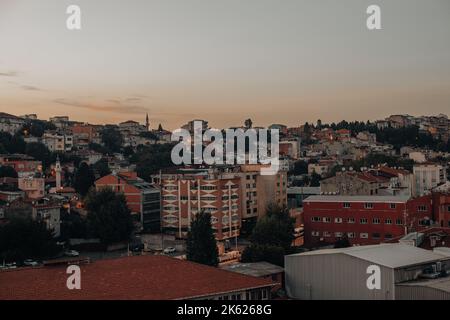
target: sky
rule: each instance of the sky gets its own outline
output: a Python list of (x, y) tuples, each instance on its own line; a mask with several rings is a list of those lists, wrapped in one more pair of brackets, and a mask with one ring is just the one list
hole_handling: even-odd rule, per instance
[[(450, 114), (450, 0), (316, 0), (38, 0), (0, 0), (0, 111), (18, 115), (35, 113), (43, 120), (55, 115), (68, 115), (74, 120), (96, 123), (115, 123), (127, 120), (145, 121), (146, 112), (154, 129), (160, 122), (166, 129), (174, 129), (195, 118), (206, 119), (214, 128), (241, 125), (246, 118), (252, 118), (254, 125), (263, 126), (275, 123), (297, 126), (307, 121), (374, 120), (383, 118), (391, 114), (406, 113), (413, 115)], [(81, 8), (82, 30), (71, 31), (66, 28), (66, 8), (73, 3)], [(368, 30), (366, 26), (366, 8), (372, 4), (380, 5), (382, 30)]]

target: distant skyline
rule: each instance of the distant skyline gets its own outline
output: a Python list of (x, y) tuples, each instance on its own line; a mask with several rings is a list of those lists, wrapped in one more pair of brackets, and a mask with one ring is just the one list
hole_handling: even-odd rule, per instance
[[(163, 127), (172, 130), (195, 118), (207, 119), (214, 128), (241, 125), (246, 118), (252, 118), (254, 125), (265, 126), (275, 122), (295, 126), (320, 119), (326, 123), (357, 120), (361, 121), (383, 119), (391, 114), (434, 115), (450, 111), (450, 0), (349, 0), (342, 2), (331, 0), (129, 0), (0, 0), (0, 111), (18, 115), (36, 113), (42, 120), (57, 115), (67, 115), (74, 120), (102, 124), (134, 120), (144, 124), (147, 111), (153, 129), (161, 122)], [(65, 26), (66, 9), (72, 3), (82, 8), (82, 31), (68, 31)], [(380, 5), (382, 12), (382, 30), (370, 31), (366, 28), (366, 8), (372, 4)]]

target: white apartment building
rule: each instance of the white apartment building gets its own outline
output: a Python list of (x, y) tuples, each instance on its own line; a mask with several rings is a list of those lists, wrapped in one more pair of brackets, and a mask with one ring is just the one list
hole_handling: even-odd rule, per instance
[(422, 195), (441, 184), (445, 183), (447, 179), (446, 174), (446, 168), (441, 165), (432, 163), (422, 163), (414, 165), (413, 170), (414, 177), (415, 181), (415, 195)]
[(64, 134), (45, 132), (42, 138), (42, 142), (46, 145), (49, 150), (53, 152), (62, 152), (71, 151), (73, 147), (73, 136)]

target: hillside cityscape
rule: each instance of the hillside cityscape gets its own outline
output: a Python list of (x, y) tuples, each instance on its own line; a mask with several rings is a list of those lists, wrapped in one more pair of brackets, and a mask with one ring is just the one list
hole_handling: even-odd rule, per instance
[[(147, 299), (156, 300), (189, 299), (234, 300), (313, 299), (450, 299), (450, 127), (450, 119), (444, 114), (421, 116), (398, 114), (377, 120), (328, 123), (318, 120), (314, 123), (301, 122), (293, 128), (276, 122), (266, 128), (279, 130), (279, 171), (272, 175), (261, 175), (262, 164), (210, 165), (206, 164), (174, 165), (170, 157), (174, 146), (171, 132), (145, 114), (141, 122), (127, 121), (116, 124), (99, 124), (75, 121), (63, 115), (42, 119), (36, 114), (16, 115), (0, 111), (0, 299)], [(66, 265), (78, 265), (82, 271), (82, 290), (69, 290), (66, 286)], [(381, 280), (366, 288), (367, 268), (375, 264), (381, 272)], [(179, 126), (194, 135), (194, 121), (201, 122), (204, 131), (210, 127), (207, 120), (195, 119)], [(232, 127), (244, 130), (261, 129), (249, 118)], [(94, 280), (101, 276), (104, 281), (99, 283)], [(332, 273), (339, 275), (335, 277), (324, 276)]]

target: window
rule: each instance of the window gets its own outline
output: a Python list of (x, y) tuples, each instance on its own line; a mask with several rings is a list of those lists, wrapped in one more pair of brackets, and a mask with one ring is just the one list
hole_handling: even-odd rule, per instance
[(337, 223), (342, 223), (343, 221), (343, 219), (338, 217), (336, 218), (335, 218), (334, 222)]
[(320, 222), (321, 220), (321, 218), (319, 217), (312, 217), (311, 220), (313, 222)]
[(312, 231), (311, 234), (313, 237), (318, 237), (319, 236), (319, 232), (317, 231)]
[(364, 209), (373, 209), (373, 203), (365, 203), (364, 207), (366, 208)]
[(381, 222), (382, 221), (378, 218), (373, 218), (373, 224), (380, 224)]
[(360, 233), (360, 238), (365, 239), (369, 238), (368, 237), (368, 233)]
[(448, 212), (450, 212), (450, 206), (448, 206), (447, 209)]
[(368, 219), (366, 218), (361, 218), (360, 220), (360, 224), (367, 224), (368, 223)]
[(324, 237), (331, 237), (331, 233), (327, 231), (324, 231), (323, 234)]
[(348, 218), (348, 223), (354, 224), (355, 222), (355, 218)]
[(346, 201), (343, 205), (344, 208), (350, 208), (351, 206), (351, 204), (347, 202)]
[(331, 218), (329, 217), (324, 217), (323, 220), (323, 222), (328, 223), (332, 222), (331, 221)]
[(393, 237), (392, 234), (385, 234), (385, 239), (391, 239)]
[(403, 220), (401, 219), (396, 219), (396, 225), (403, 225)]
[(335, 232), (335, 237), (337, 238), (341, 238), (343, 235), (343, 233), (341, 232)]
[(351, 232), (347, 233), (348, 238), (355, 238), (356, 234), (354, 232)]
[(419, 205), (418, 207), (418, 211), (424, 212), (422, 211), (427, 211), (427, 206), (425, 205)]
[(396, 204), (395, 203), (391, 203), (390, 205), (390, 209), (396, 209)]
[(380, 233), (372, 233), (372, 238), (375, 239), (380, 239), (381, 236)]
[(392, 219), (388, 218), (386, 219), (385, 220), (385, 224), (391, 225), (392, 223)]

